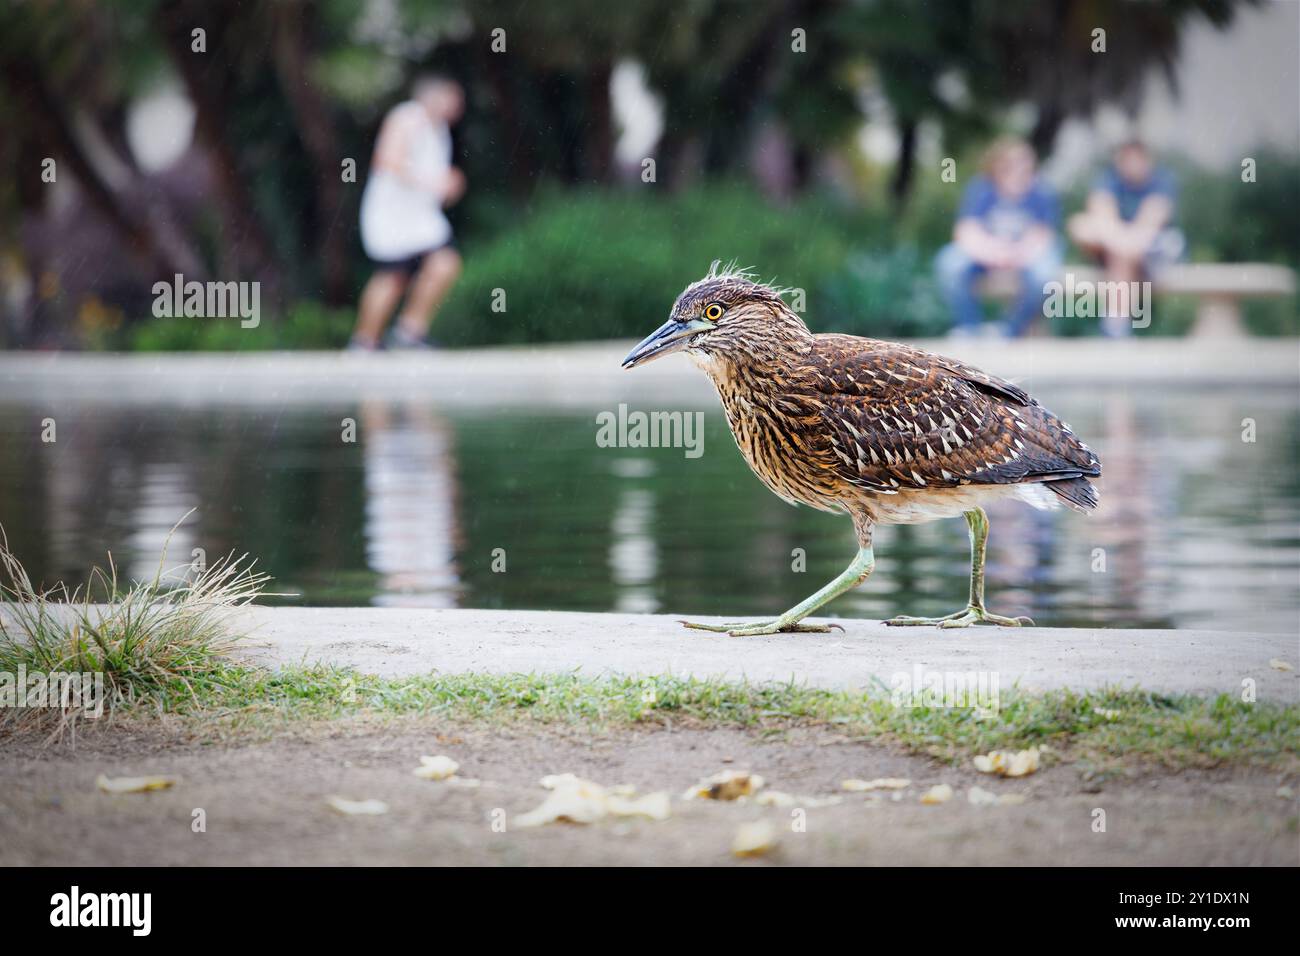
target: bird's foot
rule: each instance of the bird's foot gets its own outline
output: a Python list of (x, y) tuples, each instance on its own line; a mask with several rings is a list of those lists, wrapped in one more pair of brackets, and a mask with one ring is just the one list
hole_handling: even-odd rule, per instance
[(946, 629), (967, 627), (979, 623), (1010, 627), (1034, 626), (1032, 619), (1023, 616), (1012, 618), (994, 614), (981, 607), (972, 606), (942, 617), (933, 618), (902, 616), (883, 622), (891, 626), (935, 626)]
[(779, 618), (771, 621), (761, 622), (734, 622), (717, 625), (696, 623), (683, 620), (679, 622), (686, 628), (728, 634), (732, 636), (749, 636), (770, 635), (780, 633), (828, 633), (834, 628), (843, 631), (843, 627), (835, 624), (810, 624), (799, 622), (782, 622)]

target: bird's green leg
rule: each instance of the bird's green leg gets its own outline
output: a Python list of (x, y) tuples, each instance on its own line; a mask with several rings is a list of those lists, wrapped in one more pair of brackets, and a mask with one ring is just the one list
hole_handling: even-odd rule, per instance
[(815, 593), (773, 620), (759, 623), (746, 623), (742, 622), (718, 625), (699, 624), (685, 621), (680, 622), (689, 628), (718, 632), (725, 632), (735, 636), (749, 636), (775, 634), (781, 632), (829, 632), (830, 625), (819, 624), (813, 625), (799, 623), (802, 619), (833, 599), (857, 586), (869, 576), (874, 567), (874, 557), (870, 545), (860, 549), (853, 561), (840, 575)]
[(899, 616), (884, 623), (895, 626), (937, 626), (945, 628), (959, 628), (982, 622), (1004, 626), (1033, 626), (1033, 621), (1027, 617), (1010, 618), (993, 614), (986, 609), (984, 601), (984, 583), (986, 548), (989, 526), (987, 516), (983, 509), (978, 507), (964, 513), (968, 524), (971, 547), (971, 568), (969, 602), (965, 609), (942, 617), (932, 618)]

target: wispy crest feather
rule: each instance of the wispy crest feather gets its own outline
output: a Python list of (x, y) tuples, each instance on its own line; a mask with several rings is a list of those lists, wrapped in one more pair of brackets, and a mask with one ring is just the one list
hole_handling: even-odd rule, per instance
[(794, 287), (788, 287), (777, 285), (775, 277), (765, 282), (758, 278), (758, 274), (751, 267), (743, 267), (739, 265), (738, 260), (732, 259), (723, 264), (722, 259), (715, 259), (704, 277), (699, 282), (716, 279), (721, 280), (739, 279), (764, 287), (778, 296), (783, 298), (794, 291)]

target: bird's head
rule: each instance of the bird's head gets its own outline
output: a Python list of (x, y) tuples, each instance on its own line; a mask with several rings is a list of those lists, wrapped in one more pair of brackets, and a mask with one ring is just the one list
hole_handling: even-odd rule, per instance
[(677, 351), (686, 351), (696, 358), (725, 360), (761, 356), (788, 342), (802, 340), (810, 334), (805, 324), (783, 301), (780, 289), (755, 281), (751, 274), (729, 266), (722, 269), (716, 260), (706, 276), (688, 286), (677, 298), (668, 320), (636, 346), (623, 361), (622, 366), (629, 369)]

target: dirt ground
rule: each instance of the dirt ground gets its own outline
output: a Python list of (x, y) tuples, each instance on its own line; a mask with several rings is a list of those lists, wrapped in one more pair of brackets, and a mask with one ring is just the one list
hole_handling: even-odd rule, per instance
[[(265, 743), (203, 744), (150, 724), (82, 735), (75, 750), (14, 738), (0, 742), (0, 865), (569, 864), (1152, 865), (1296, 865), (1300, 860), (1296, 803), (1277, 796), (1279, 775), (1262, 771), (1145, 771), (1090, 782), (1071, 763), (1052, 766), (1021, 780), (997, 779), (849, 738), (824, 728), (791, 730), (774, 736), (731, 729), (640, 729), (591, 734), (572, 728), (456, 726), (425, 719), (381, 726), (327, 725)], [(661, 822), (622, 819), (520, 830), (511, 821), (543, 800), (540, 776), (568, 771), (606, 785), (633, 784), (640, 793), (666, 789), (673, 798), (671, 819)], [(763, 774), (769, 788), (809, 798), (844, 797), (838, 805), (801, 807), (807, 828), (797, 833), (791, 808), (679, 799), (696, 779), (729, 767)], [(728, 850), (738, 825), (762, 818), (772, 822), (778, 834), (777, 848), (762, 858), (739, 861)], [(173, 789), (148, 794), (105, 795), (94, 788), (98, 775), (168, 774), (182, 778)], [(418, 779), (411, 772), (423, 754), (446, 754), (461, 762), (460, 776), (481, 780), (477, 789)], [(840, 781), (848, 778), (909, 777), (914, 783), (898, 800), (841, 792)], [(331, 794), (388, 802), (389, 813), (368, 817), (340, 815), (325, 804)], [(975, 806), (966, 797), (970, 786), (1028, 797), (1022, 805)], [(921, 805), (920, 793), (939, 782), (952, 785), (956, 796), (942, 805)], [(206, 832), (191, 832), (194, 808), (206, 812)], [(1106, 833), (1093, 832), (1094, 810), (1105, 810)], [(492, 829), (505, 811), (505, 833)]]

